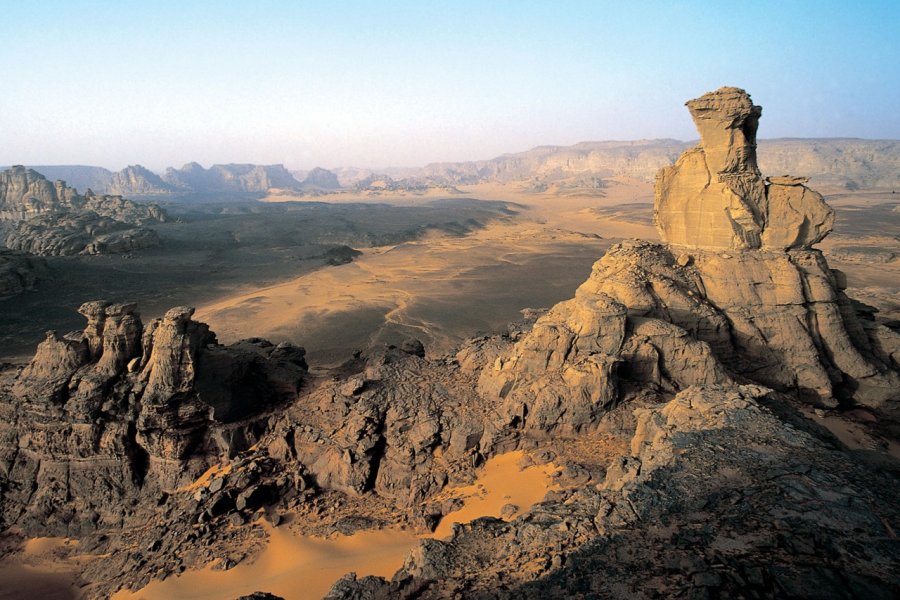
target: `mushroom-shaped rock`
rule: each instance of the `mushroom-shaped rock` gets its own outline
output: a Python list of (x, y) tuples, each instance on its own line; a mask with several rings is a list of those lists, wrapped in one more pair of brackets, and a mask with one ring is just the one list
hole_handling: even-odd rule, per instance
[(700, 145), (684, 153), (673, 166), (662, 169), (656, 179), (654, 221), (663, 240), (673, 244), (712, 248), (752, 249), (759, 247), (765, 215), (765, 190), (763, 180), (756, 163), (756, 132), (762, 107), (753, 105), (748, 94), (739, 88), (725, 87), (686, 103), (701, 137)]

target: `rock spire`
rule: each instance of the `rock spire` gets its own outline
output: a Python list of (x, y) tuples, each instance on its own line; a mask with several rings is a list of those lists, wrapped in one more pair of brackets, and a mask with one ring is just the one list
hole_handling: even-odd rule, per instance
[(682, 154), (674, 165), (661, 170), (656, 179), (654, 221), (663, 240), (671, 244), (701, 248), (764, 249), (780, 250), (810, 247), (824, 238), (833, 228), (834, 213), (819, 194), (805, 186), (806, 179), (787, 176), (764, 179), (757, 165), (756, 154), (756, 133), (763, 108), (753, 104), (746, 91), (733, 87), (724, 87), (686, 103), (700, 135), (700, 144)]

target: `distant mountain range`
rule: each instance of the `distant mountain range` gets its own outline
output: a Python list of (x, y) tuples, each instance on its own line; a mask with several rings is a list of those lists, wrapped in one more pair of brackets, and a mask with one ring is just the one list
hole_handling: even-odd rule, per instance
[(37, 165), (29, 167), (51, 180), (63, 180), (70, 186), (82, 190), (89, 189), (97, 193), (130, 196), (162, 196), (192, 193), (239, 192), (265, 192), (274, 188), (300, 190), (313, 188), (328, 189), (340, 187), (334, 174), (324, 169), (313, 169), (305, 180), (298, 180), (282, 165), (227, 164), (215, 165), (207, 169), (192, 161), (179, 169), (169, 167), (161, 176), (140, 165), (131, 165), (115, 173), (102, 167), (82, 166)]
[[(660, 140), (585, 142), (570, 146), (541, 146), (524, 152), (503, 155), (490, 160), (455, 163), (436, 163), (425, 166), (422, 173), (428, 179), (454, 185), (487, 182), (525, 181), (529, 180), (552, 181), (582, 176), (608, 177), (613, 176), (627, 176), (652, 181), (660, 167), (672, 164), (682, 151), (697, 143), (666, 139)], [(900, 140), (867, 140), (847, 138), (807, 139), (784, 139), (760, 140), (758, 144), (758, 163), (764, 175), (806, 174), (817, 184), (833, 184), (864, 187), (900, 187)]]
[[(523, 180), (538, 185), (566, 180), (626, 176), (652, 181), (659, 168), (673, 163), (680, 153), (695, 143), (669, 139), (652, 140), (585, 142), (569, 146), (540, 146), (524, 152), (503, 155), (489, 160), (429, 164), (424, 167), (374, 170), (348, 167), (333, 170), (289, 171), (282, 165), (228, 164), (214, 165), (207, 169), (195, 162), (157, 174), (139, 165), (134, 165), (117, 172), (94, 166), (30, 166), (51, 180), (60, 179), (76, 189), (127, 196), (162, 196), (195, 193), (238, 192), (264, 193), (273, 188), (319, 193), (364, 185), (368, 180), (383, 179), (417, 186), (450, 186), (490, 182), (503, 183)], [(759, 165), (765, 175), (802, 173), (810, 176), (815, 185), (828, 184), (867, 188), (900, 188), (900, 141), (844, 138), (801, 139), (786, 138), (759, 141)]]

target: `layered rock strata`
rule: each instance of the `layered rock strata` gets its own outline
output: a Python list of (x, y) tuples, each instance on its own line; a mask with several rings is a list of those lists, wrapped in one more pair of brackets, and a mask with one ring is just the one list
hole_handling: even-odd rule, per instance
[(756, 135), (762, 108), (754, 105), (746, 92), (738, 88), (723, 88), (686, 103), (702, 139), (698, 146), (683, 153), (673, 166), (664, 168), (657, 174), (654, 219), (662, 239), (672, 244), (713, 249), (777, 249), (808, 248), (831, 232), (835, 214), (820, 195), (805, 186), (806, 179), (786, 176), (764, 180), (757, 165), (756, 150)]

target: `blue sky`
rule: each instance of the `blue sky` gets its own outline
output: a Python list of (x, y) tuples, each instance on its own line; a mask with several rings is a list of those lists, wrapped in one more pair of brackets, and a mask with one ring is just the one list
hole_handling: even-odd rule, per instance
[(157, 170), (195, 160), (207, 166), (217, 162), (283, 163), (292, 168), (355, 166), (419, 166), (428, 162), (480, 159), (544, 144), (568, 144), (588, 140), (697, 137), (683, 102), (725, 84), (746, 88), (764, 109), (759, 137), (829, 137), (900, 138), (900, 2), (665, 2), (491, 1), (295, 2), (270, 0), (201, 2), (0, 0), (0, 57), (4, 72), (0, 94), (0, 164), (94, 164), (117, 169), (136, 162)]

